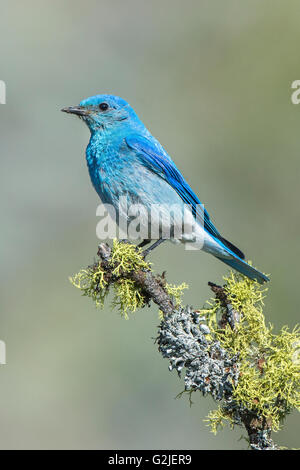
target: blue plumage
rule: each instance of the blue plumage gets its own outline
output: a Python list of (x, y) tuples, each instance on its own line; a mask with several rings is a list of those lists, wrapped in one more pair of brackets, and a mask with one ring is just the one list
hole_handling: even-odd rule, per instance
[[(63, 111), (78, 115), (88, 126), (91, 132), (91, 136), (86, 153), (87, 162), (92, 183), (103, 202), (111, 205), (120, 211), (119, 202), (121, 196), (126, 197), (130, 204), (140, 203), (144, 205), (150, 213), (152, 207), (158, 204), (177, 205), (179, 212), (183, 211), (184, 204), (188, 204), (194, 221), (196, 216), (197, 222), (193, 234), (194, 239), (203, 241), (202, 249), (212, 254), (233, 268), (252, 279), (262, 283), (269, 280), (266, 276), (249, 265), (243, 260), (244, 256), (242, 252), (230, 242), (223, 238), (212, 222), (207, 211), (203, 207), (199, 199), (185, 180), (170, 157), (161, 145), (150, 133), (127, 102), (121, 98), (109, 95), (97, 95), (82, 101), (78, 106), (63, 109)], [(181, 240), (184, 244), (190, 242), (191, 238), (184, 234)]]

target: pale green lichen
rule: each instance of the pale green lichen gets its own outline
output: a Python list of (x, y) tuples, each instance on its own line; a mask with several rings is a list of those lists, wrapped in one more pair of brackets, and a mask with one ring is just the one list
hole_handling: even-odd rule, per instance
[[(121, 243), (114, 239), (110, 264), (113, 268), (112, 275), (119, 276), (121, 272), (123, 273), (128, 273), (132, 271), (137, 271), (141, 269), (151, 270), (150, 263), (146, 262), (142, 256), (142, 250), (131, 244)], [(128, 312), (132, 313), (145, 305), (145, 299), (141, 291), (131, 279), (121, 278), (116, 282), (114, 284), (114, 297), (112, 303), (112, 307), (118, 307), (120, 314), (126, 318), (128, 318)]]
[[(138, 309), (143, 307), (145, 303), (145, 299), (140, 289), (135, 285), (133, 281), (124, 277), (117, 278), (121, 274), (142, 269), (151, 270), (150, 264), (146, 262), (142, 256), (142, 250), (130, 244), (120, 242), (114, 240), (109, 264), (112, 269), (111, 274), (116, 277), (116, 280), (113, 284), (114, 298), (113, 296), (112, 306), (117, 307), (122, 315), (126, 318), (128, 317), (128, 312), (134, 312)], [(96, 307), (102, 308), (106, 297), (108, 293), (108, 285), (105, 279), (105, 272), (101, 266), (101, 262), (96, 264), (85, 269), (80, 270), (80, 272), (69, 278), (71, 283), (82, 291), (83, 295), (91, 298), (95, 303)]]
[[(182, 284), (178, 285), (166, 283), (164, 287), (166, 291), (172, 299), (173, 302), (176, 307), (182, 305), (182, 299), (184, 292), (185, 289), (188, 289), (188, 285), (184, 282)], [(159, 310), (158, 315), (159, 320), (162, 321), (164, 317), (163, 311)]]
[(113, 242), (113, 246), (111, 255), (110, 264), (114, 267), (113, 274), (117, 276), (120, 275), (120, 272), (127, 273), (132, 271), (136, 271), (140, 269), (144, 269), (151, 270), (150, 263), (145, 261), (142, 255), (142, 250), (134, 245), (126, 243), (122, 243), (115, 239)]
[[(300, 410), (300, 335), (297, 326), (291, 332), (287, 327), (283, 327), (278, 334), (274, 334), (272, 325), (266, 325), (263, 313), (263, 302), (267, 289), (256, 282), (238, 274), (231, 273), (225, 279), (224, 289), (231, 308), (237, 314), (234, 329), (228, 324), (222, 329), (219, 323), (221, 316), (228, 314), (228, 306), (223, 306), (218, 298), (210, 299), (207, 308), (193, 313), (202, 317), (200, 325), (206, 336), (208, 355), (213, 344), (218, 345), (237, 364), (238, 378), (231, 381), (230, 401), (225, 397), (221, 406), (210, 413), (207, 420), (213, 433), (228, 422), (231, 427), (235, 424), (241, 424), (240, 416), (248, 409), (260, 419), (267, 420), (269, 426), (274, 431), (278, 430), (283, 419), (293, 408)], [(117, 306), (121, 314), (126, 317), (145, 305), (146, 300), (142, 291), (126, 274), (134, 271), (151, 269), (149, 264), (144, 260), (141, 250), (132, 245), (115, 241), (109, 261), (110, 274), (114, 279), (108, 279), (101, 263), (96, 263), (70, 278), (71, 283), (82, 291), (83, 295), (91, 298), (97, 307), (102, 307), (110, 285), (113, 289), (113, 306)], [(172, 298), (174, 305), (180, 309), (183, 291), (188, 287), (185, 283), (178, 286), (164, 282), (164, 288)], [(170, 355), (167, 348), (166, 357)], [(176, 363), (178, 371), (181, 366)], [(197, 333), (194, 325), (192, 330)], [(207, 387), (213, 385), (208, 383)]]
[[(238, 382), (233, 388), (233, 397), (236, 404), (254, 411), (260, 416), (266, 418), (274, 431), (278, 430), (283, 419), (293, 408), (300, 410), (300, 374), (299, 351), (300, 339), (299, 330), (296, 326), (293, 331), (289, 331), (287, 327), (283, 327), (278, 334), (274, 334), (272, 325), (266, 325), (262, 310), (264, 297), (267, 289), (243, 276), (231, 273), (225, 280), (225, 291), (232, 307), (239, 314), (239, 320), (235, 325), (234, 330), (227, 324), (225, 329), (221, 329), (218, 323), (220, 315), (225, 313), (218, 298), (210, 301), (210, 308), (200, 312), (206, 315), (208, 324), (213, 335), (230, 354), (238, 356), (240, 374)], [(225, 421), (229, 419), (228, 411), (220, 409), (208, 415), (212, 431), (215, 432), (222, 421), (222, 415)]]
[(185, 289), (188, 289), (188, 285), (184, 282), (182, 284), (178, 285), (166, 283), (165, 285), (165, 289), (167, 293), (171, 296), (175, 306), (178, 306), (182, 304), (182, 297)]
[(132, 280), (129, 279), (125, 280), (119, 281), (114, 284), (114, 297), (112, 303), (112, 307), (117, 307), (121, 315), (128, 319), (128, 312), (134, 313), (137, 309), (142, 308), (145, 304), (145, 298)]
[(219, 429), (220, 431), (227, 423), (233, 430), (234, 426), (234, 422), (232, 418), (230, 413), (226, 412), (225, 409), (220, 406), (217, 409), (210, 412), (209, 413), (207, 417), (208, 418), (203, 421), (207, 422), (210, 427), (212, 433), (216, 435)]
[(69, 277), (69, 279), (73, 286), (74, 286), (82, 291), (82, 295), (90, 297), (95, 303), (96, 307), (103, 307), (105, 298), (108, 292), (107, 289), (107, 284), (104, 278), (105, 273), (100, 264), (83, 269), (82, 269), (76, 274), (72, 277)]

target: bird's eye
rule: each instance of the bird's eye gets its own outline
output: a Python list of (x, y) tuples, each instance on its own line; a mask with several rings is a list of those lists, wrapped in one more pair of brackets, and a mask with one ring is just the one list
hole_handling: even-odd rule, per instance
[(99, 104), (99, 109), (102, 111), (106, 111), (108, 108), (109, 107), (107, 103), (103, 102)]

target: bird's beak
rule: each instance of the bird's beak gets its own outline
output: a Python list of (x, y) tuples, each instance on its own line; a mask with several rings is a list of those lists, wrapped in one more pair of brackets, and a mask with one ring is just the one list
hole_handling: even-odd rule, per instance
[(70, 107), (66, 107), (60, 110), (63, 112), (64, 112), (81, 116), (86, 116), (90, 114), (92, 112), (86, 108), (82, 106), (72, 106)]

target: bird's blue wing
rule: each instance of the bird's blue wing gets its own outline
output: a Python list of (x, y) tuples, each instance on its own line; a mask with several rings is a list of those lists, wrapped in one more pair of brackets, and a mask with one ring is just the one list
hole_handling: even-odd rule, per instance
[(256, 280), (261, 284), (269, 280), (268, 277), (251, 266), (244, 261), (244, 255), (237, 247), (227, 240), (222, 237), (211, 221), (208, 213), (205, 209), (197, 212), (197, 205), (201, 204), (199, 199), (187, 183), (175, 165), (157, 141), (152, 141), (137, 135), (130, 135), (125, 140), (129, 148), (134, 151), (144, 164), (152, 171), (169, 183), (171, 186), (179, 195), (185, 203), (191, 205), (195, 214), (200, 218), (204, 225), (205, 230), (223, 245), (233, 257), (230, 259), (214, 254), (225, 263), (245, 275), (251, 279)]
[(148, 168), (169, 183), (182, 199), (185, 203), (191, 205), (194, 215), (198, 217), (203, 224), (205, 229), (212, 235), (218, 239), (223, 240), (220, 234), (215, 227), (210, 219), (208, 212), (203, 207), (203, 205), (199, 211), (200, 200), (185, 180), (170, 158), (160, 146), (146, 138), (136, 135), (131, 135), (124, 139), (130, 149), (135, 151), (139, 157)]

